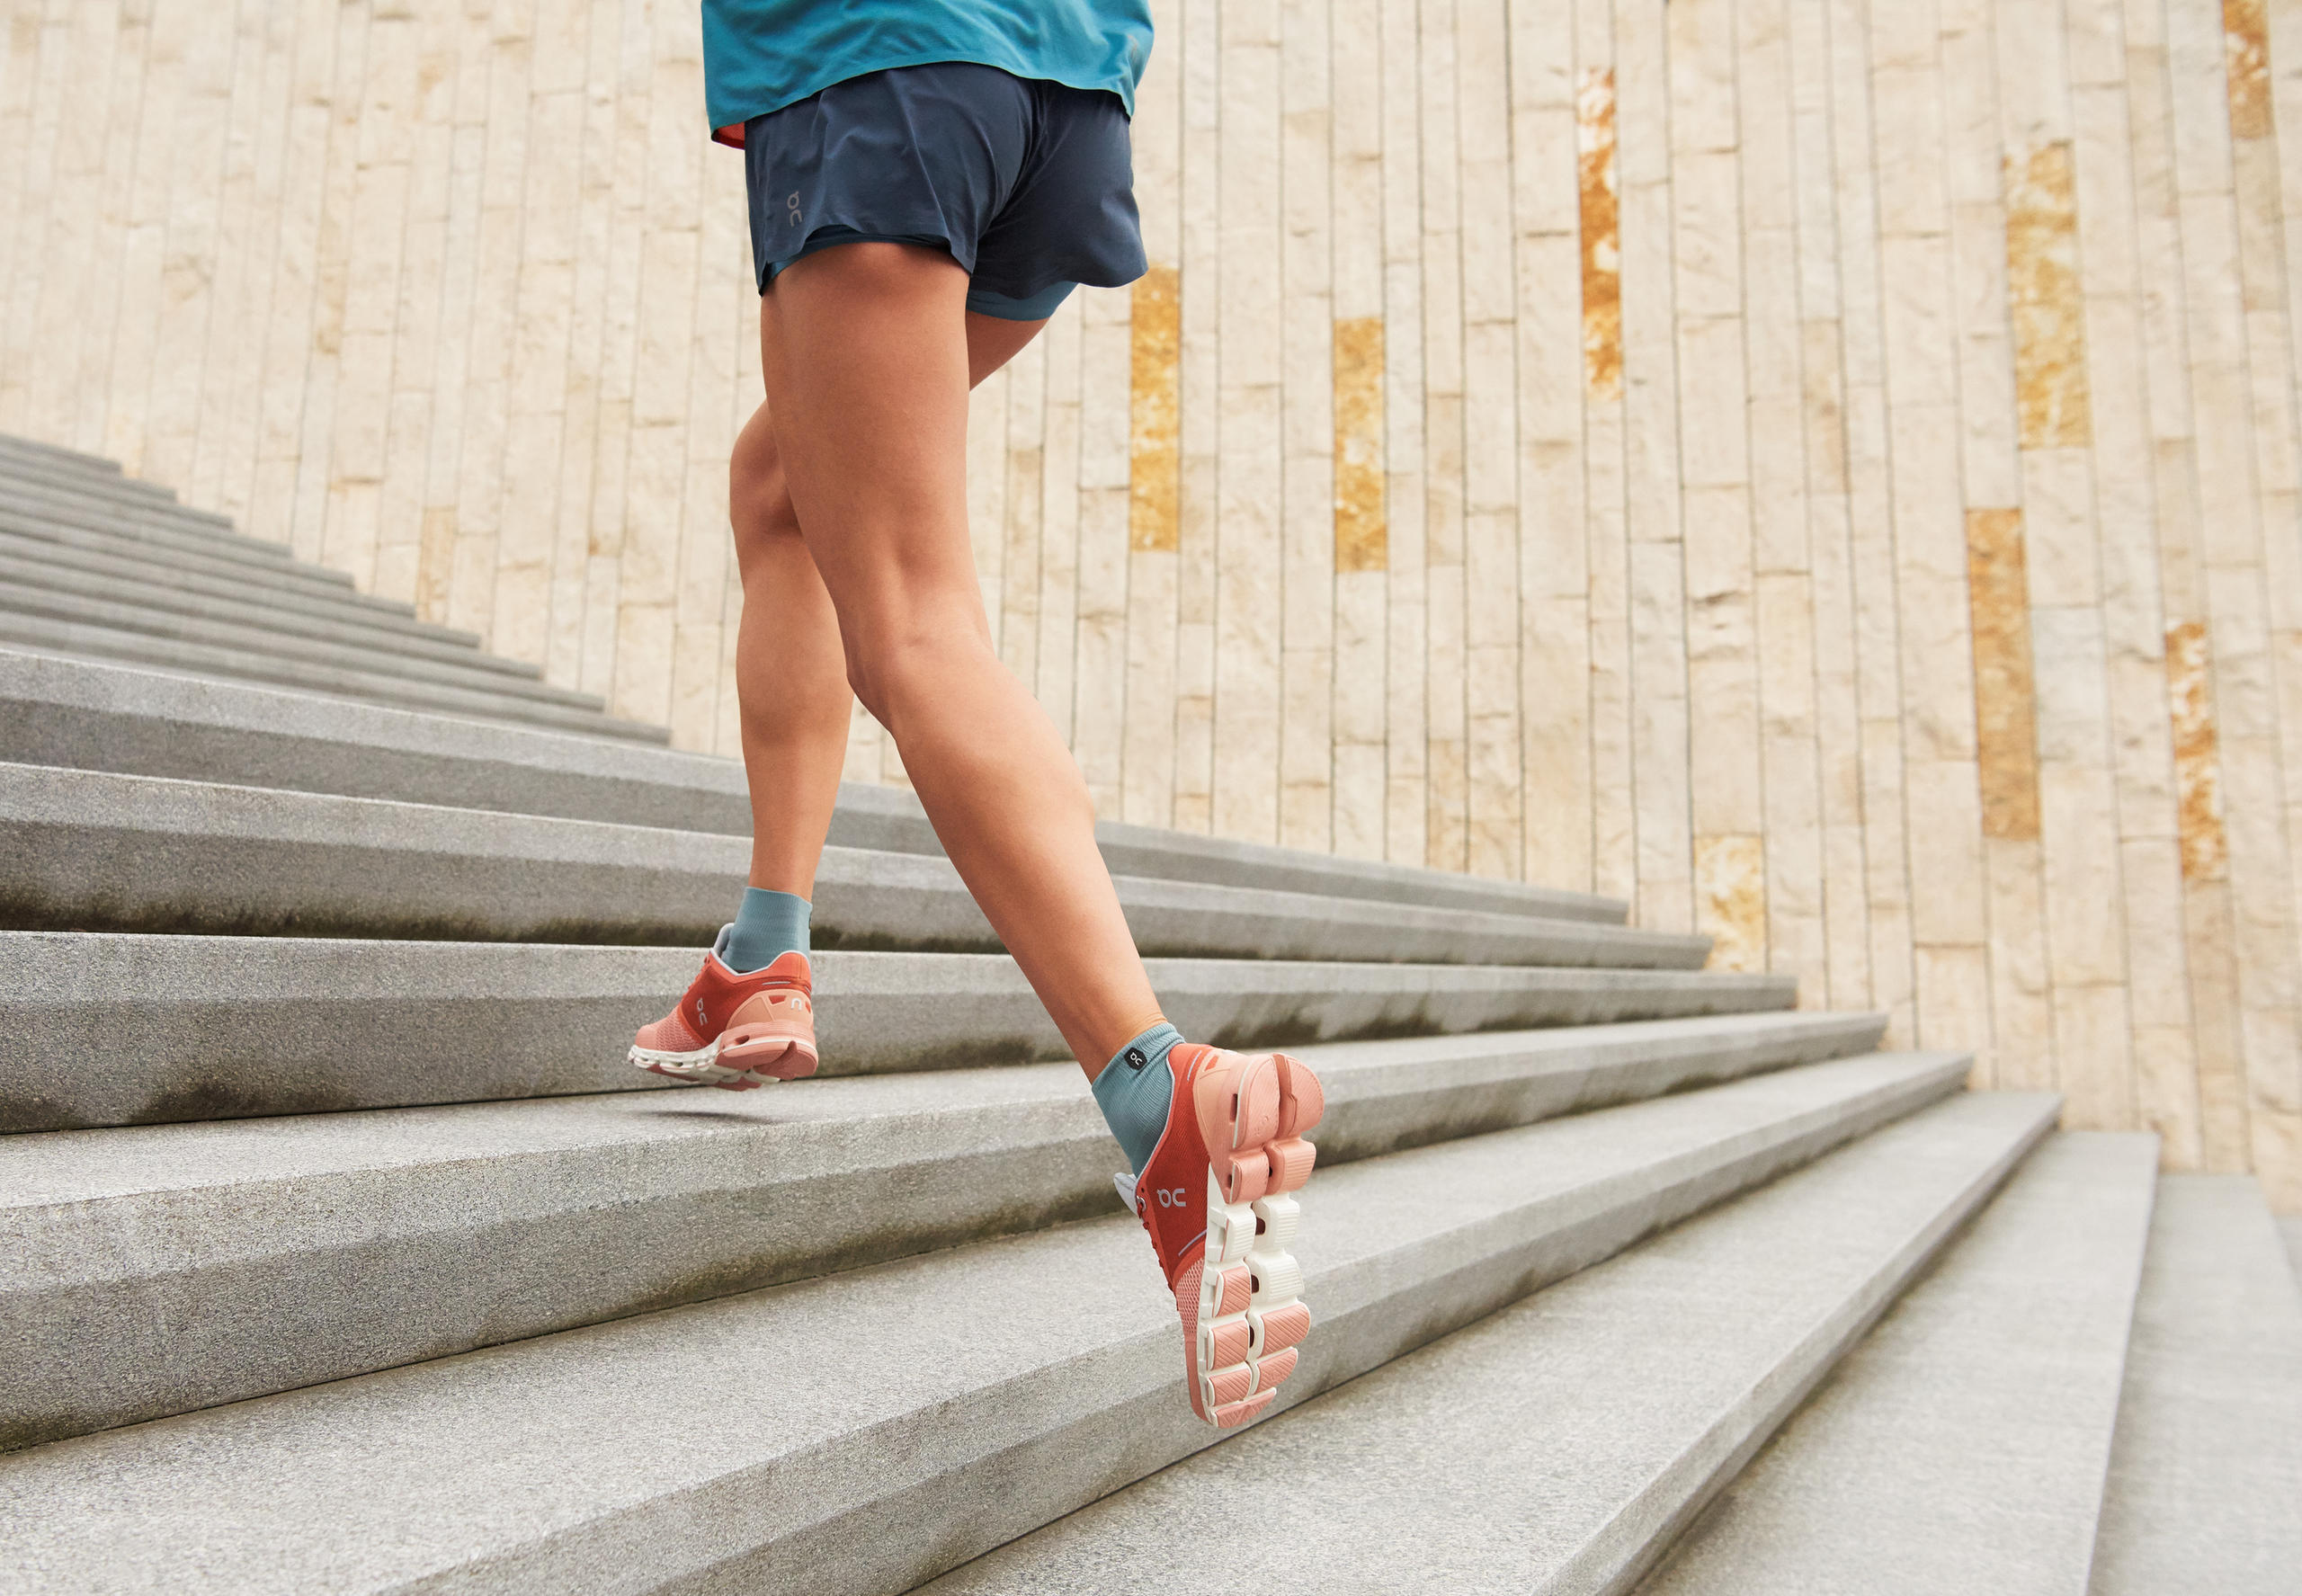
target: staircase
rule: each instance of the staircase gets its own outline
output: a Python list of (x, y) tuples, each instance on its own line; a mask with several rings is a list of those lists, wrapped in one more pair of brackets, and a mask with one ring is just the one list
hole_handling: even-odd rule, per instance
[(1707, 971), (1704, 940), (1628, 928), (1619, 902), (1108, 824), (1100, 837), (1167, 1011), (1192, 1038), (1298, 1050), (1329, 1093), (1298, 1251), (1316, 1324), (1275, 1414), (1216, 1445), (1180, 1391), (1173, 1315), (1138, 1227), (1111, 1196), (1119, 1155), (1060, 1043), (903, 792), (844, 789), (816, 901), (824, 1076), (745, 1096), (670, 1087), (622, 1062), (628, 1034), (682, 988), (743, 878), (748, 818), (737, 765), (689, 753), (80, 456), (0, 441), (0, 1592), (1530, 1591), (2290, 1592), (2302, 1547), (2302, 1294), (2251, 1181), (2156, 1176), (2152, 1137), (2058, 1133), (2051, 1094), (1966, 1092), (1962, 1055), (1878, 1051), (1879, 1017), (1794, 1011), (1788, 978)]

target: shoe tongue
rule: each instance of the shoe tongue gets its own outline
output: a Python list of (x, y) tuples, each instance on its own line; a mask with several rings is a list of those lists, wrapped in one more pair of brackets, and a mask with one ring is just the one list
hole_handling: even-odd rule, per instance
[(735, 928), (732, 922), (722, 927), (715, 939), (710, 950), (711, 956), (725, 967), (727, 963), (726, 953)]
[(1136, 1211), (1135, 1191), (1137, 1181), (1136, 1176), (1125, 1173), (1115, 1173), (1112, 1178), (1114, 1186), (1124, 1206), (1130, 1214)]

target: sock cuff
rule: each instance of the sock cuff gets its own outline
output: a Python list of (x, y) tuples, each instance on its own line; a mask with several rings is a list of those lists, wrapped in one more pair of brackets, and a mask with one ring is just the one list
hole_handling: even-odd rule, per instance
[(1169, 1050), (1183, 1039), (1174, 1026), (1162, 1021), (1129, 1041), (1116, 1053), (1092, 1083), (1092, 1093), (1134, 1172), (1139, 1175), (1164, 1131), (1172, 1103), (1173, 1076), (1167, 1062)]

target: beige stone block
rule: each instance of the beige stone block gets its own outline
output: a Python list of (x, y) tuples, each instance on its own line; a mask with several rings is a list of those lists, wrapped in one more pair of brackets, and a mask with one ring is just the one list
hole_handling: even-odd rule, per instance
[[(2188, 1036), (2190, 1018), (2179, 852), (2173, 839), (2124, 836), (2118, 846), (2123, 890), (2130, 1003), (2137, 1027), (2168, 1028)], [(2197, 1137), (2194, 1114), (2190, 1135)]]
[(2035, 605), (2091, 607), (2101, 602), (2101, 575), (2093, 513), (2092, 462), (2089, 450), (2078, 449), (2026, 450), (2022, 457), (2025, 522), (2030, 590)]
[(1755, 569), (1771, 574), (1807, 570), (1811, 560), (1807, 488), (1808, 454), (1804, 439), (1805, 403), (1795, 394), (1788, 398), (1753, 400), (1750, 408), (1752, 558)]
[(1993, 1030), (1987, 950), (1978, 944), (1923, 944), (1914, 950), (1916, 1040), (1926, 1048), (1973, 1051), (1976, 1061), (1970, 1085), (1995, 1078), (1999, 1071), (1998, 1048)]
[[(1467, 518), (1466, 585), (1461, 623), (1467, 645), (1506, 648), (1515, 646), (1520, 634), (1519, 593), (1520, 539), (1516, 515), (1507, 511), (1481, 513)], [(1472, 698), (1473, 713), (1482, 712), (1478, 698)]]
[(1570, 235), (1521, 236), (1516, 245), (1518, 281), (1515, 350), (1519, 434), (1523, 438), (1554, 441), (1580, 440), (1584, 373), (1578, 350), (1580, 306), (1577, 295), (1577, 240)]
[(1214, 828), (1218, 834), (1268, 841), (1276, 839), (1278, 741), (1280, 721), (1278, 636), (1268, 622), (1280, 602), (1279, 393), (1271, 388), (1236, 388), (1223, 393), (1224, 469), (1219, 487), (1218, 602), (1216, 614), (1215, 763), (1221, 775), (1212, 792)]
[(1905, 768), (1912, 935), (1921, 943), (1950, 944), (1981, 936), (1987, 911), (1982, 869), (1981, 802), (1976, 766), (1964, 762), (1913, 758)]
[[(1666, 182), (1673, 146), (1670, 134), (1674, 91), (1669, 76), (1670, 50), (1666, 34), (1669, 21), (1659, 12), (1619, 5), (1614, 9), (1613, 67), (1621, 129), (1620, 169), (1624, 189)], [(1718, 147), (1717, 134), (1708, 145), (1689, 128), (1686, 144), (1691, 147)], [(1715, 117), (1713, 127), (1732, 126)]]
[(1757, 834), (1696, 835), (1692, 841), (1696, 928), (1714, 938), (1709, 967), (1733, 970), (1758, 970), (1767, 967), (1765, 848), (1763, 839)]
[(1921, 236), (1887, 236), (1879, 245), (1884, 304), (1884, 326), (1888, 389), (1896, 406), (1950, 406), (1958, 400), (1958, 343), (1951, 317), (1952, 254), (1947, 236), (1932, 234)]
[(1802, 323), (1801, 334), (1806, 453), (1810, 490), (1817, 495), (1844, 495), (1848, 486), (1844, 406), (1841, 380), (1839, 327), (1835, 322), (1811, 320)]
[(1175, 612), (1176, 557), (1170, 553), (1138, 551), (1129, 556), (1120, 818), (1133, 824), (1164, 825), (1171, 823), (1175, 787), (1175, 705), (1178, 689)]
[(1521, 732), (1525, 871), (1529, 879), (1568, 889), (1589, 890), (1593, 876), (1592, 664), (1587, 602), (1570, 597), (1531, 599), (1528, 605), (1520, 694), (1524, 709)]
[(2031, 622), (2038, 680), (2038, 745), (2042, 764), (2065, 763), (2098, 771), (2108, 769), (2111, 761), (2106, 654), (2099, 611), (2089, 609), (2033, 605)]
[(1954, 26), (1947, 16), (1941, 46), (1944, 189), (1950, 205), (1996, 204), (2000, 197), (1999, 154), (2002, 145), (1995, 49), (1993, 7)]
[(1743, 308), (1739, 158), (1732, 150), (1682, 152), (1673, 161), (1672, 247), (1673, 251), (1674, 285), (1680, 314), (1688, 317), (1725, 317), (1739, 315)]
[(1734, 8), (1694, 4), (1666, 12), (1668, 81), (1673, 142), (1680, 150), (1709, 152), (1732, 150), (1736, 143)]
[(1629, 553), (1631, 735), (1637, 868), (1637, 923), (1656, 929), (1683, 929), (1692, 926), (1691, 816), (1683, 575), (1678, 548), (1668, 544), (1632, 544)]
[(2041, 771), (2042, 847), (2051, 973), (2056, 987), (2092, 985), (2123, 987), (2128, 977), (2123, 888), (2119, 878), (2114, 795), (2106, 774), (2099, 771), (2048, 762)]
[(1384, 748), (1379, 744), (1343, 742), (1334, 748), (1334, 847), (1338, 855), (1357, 859), (1381, 859), (1384, 855)]
[(2066, 8), (2064, 30), (2070, 82), (2074, 85), (2122, 86), (2127, 79), (2126, 34), (2119, 0), (2076, 0)]
[(1745, 485), (1749, 482), (1747, 401), (1741, 317), (1682, 318), (1678, 343), (1681, 407), (1680, 450), (1682, 479), (1689, 489)]
[[(1541, 78), (1544, 91), (1521, 88), (1513, 92), (1511, 117), (1512, 157), (1510, 166), (1512, 224), (1519, 239), (1555, 236), (1572, 241), (1578, 218), (1578, 133), (1575, 111), (1576, 73), (1561, 52), (1548, 63), (1537, 58), (1540, 51), (1513, 46), (1513, 76)], [(1547, 102), (1540, 94), (1554, 89), (1562, 97)]]
[(1472, 514), (1514, 512), (1518, 504), (1515, 334), (1509, 322), (1497, 322), (1467, 327), (1464, 336), (1465, 384), (1462, 411), (1463, 490), (1466, 512)]
[(1899, 578), (1902, 715), (1911, 757), (1972, 762), (1978, 758), (1969, 613), (1965, 582), (1907, 568)]
[(2068, 1129), (2129, 1130), (2137, 1125), (2134, 1074), (2131, 1055), (2133, 1029), (2122, 988), (2115, 985), (2072, 985), (2057, 983), (2053, 996), (2065, 1108), (2061, 1123)]
[(1986, 1084), (1999, 1090), (2053, 1090), (2058, 1079), (2044, 921), (2042, 864), (2036, 839), (1990, 836), (1985, 839), (1994, 1065)]
[[(1939, 73), (1931, 66), (1882, 66), (1870, 75), (1878, 234), (1884, 236), (1916, 236), (1943, 233), (1947, 224), (1947, 196), (1941, 170), (1942, 127)], [(1879, 40), (1873, 35), (1874, 53)]]
[(1762, 751), (1764, 769), (1767, 937), (1770, 967), (1797, 976), (1800, 1007), (1820, 1008), (1829, 1005), (1829, 940), (1825, 923), (1825, 837), (1821, 819), (1817, 748), (1810, 718), (1804, 721), (1776, 691), (1781, 677), (1796, 677), (1812, 660), (1799, 657), (1798, 638), (1785, 635), (1806, 619), (1804, 604), (1787, 604), (1783, 593), (1770, 594), (1769, 587), (1788, 587), (1787, 578), (1760, 587), (1762, 610), (1791, 610), (1797, 620), (1769, 629), (1762, 611), (1762, 634), (1770, 659), (1762, 660), (1766, 734)]

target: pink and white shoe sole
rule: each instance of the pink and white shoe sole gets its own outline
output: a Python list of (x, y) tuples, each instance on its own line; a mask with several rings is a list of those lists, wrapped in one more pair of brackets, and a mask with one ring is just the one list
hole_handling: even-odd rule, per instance
[(1255, 1417), (1273, 1402), (1276, 1386), (1293, 1372), (1312, 1319), (1301, 1297), (1303, 1271), (1291, 1252), (1301, 1210), (1290, 1192), (1302, 1189), (1312, 1171), (1316, 1149), (1300, 1135), (1316, 1125), (1323, 1111), (1323, 1091), (1309, 1069), (1285, 1055), (1251, 1057), (1229, 1081), (1208, 1081), (1197, 1104), (1210, 1161), (1207, 1202), (1207, 1234), (1191, 1361), (1200, 1407), (1218, 1427), (1231, 1428)]
[(802, 1039), (781, 1035), (747, 1035), (740, 1028), (727, 1031), (703, 1048), (684, 1053), (631, 1047), (629, 1060), (636, 1066), (674, 1080), (739, 1092), (813, 1074), (819, 1063), (816, 1048)]

